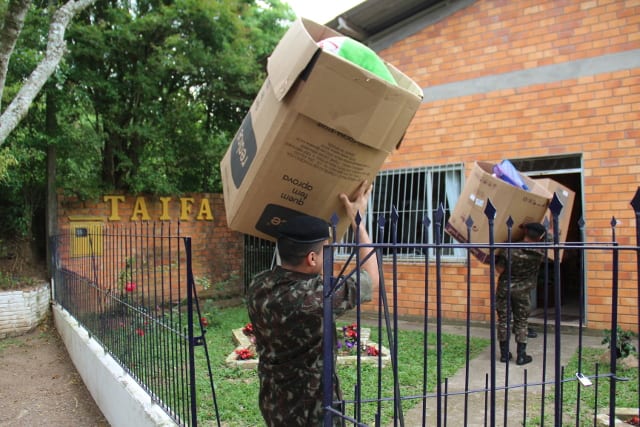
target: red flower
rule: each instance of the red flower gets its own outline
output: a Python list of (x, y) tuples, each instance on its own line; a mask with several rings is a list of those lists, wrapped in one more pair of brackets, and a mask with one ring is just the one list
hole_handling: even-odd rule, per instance
[(238, 360), (245, 360), (252, 359), (256, 356), (255, 355), (249, 348), (241, 348), (243, 349), (239, 349), (235, 350), (236, 355)]
[(205, 327), (208, 326), (209, 322), (208, 324), (208, 319), (205, 317), (201, 317), (200, 322), (201, 322), (201, 326)]
[(377, 356), (379, 355), (379, 351), (376, 347), (372, 346), (367, 346), (366, 350), (367, 356)]
[(338, 349), (344, 354), (355, 354), (357, 341), (358, 339), (357, 326), (356, 322), (346, 326), (343, 326), (342, 331), (342, 339), (338, 341)]
[(135, 331), (136, 334), (141, 337), (145, 334), (143, 329), (137, 328)]
[(135, 291), (136, 287), (136, 283), (134, 282), (128, 282), (125, 284), (125, 288), (126, 292), (131, 292)]
[(247, 323), (243, 329), (242, 331), (244, 335), (248, 336), (252, 336), (254, 333), (254, 329), (252, 323)]

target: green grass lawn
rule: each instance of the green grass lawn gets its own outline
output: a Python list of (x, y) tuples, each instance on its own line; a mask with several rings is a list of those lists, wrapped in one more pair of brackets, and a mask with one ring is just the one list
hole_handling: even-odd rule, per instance
[[(258, 379), (255, 371), (225, 365), (225, 358), (236, 348), (232, 336), (232, 330), (244, 326), (248, 321), (246, 310), (243, 306), (220, 310), (208, 309), (205, 315), (209, 323), (206, 335), (212, 366), (218, 408), (221, 420), (225, 426), (259, 426), (264, 424), (258, 407)], [(401, 396), (422, 395), (423, 377), (422, 369), (423, 357), (423, 334), (419, 331), (401, 331), (398, 340), (398, 372)], [(451, 376), (464, 366), (466, 345), (465, 337), (453, 335), (443, 335), (442, 372), (443, 378)], [(205, 373), (207, 372), (203, 352), (198, 351), (197, 372), (199, 372), (199, 422), (204, 425), (215, 425), (215, 412), (207, 379)], [(363, 364), (362, 373), (362, 389), (361, 396), (363, 400), (377, 397), (377, 367)], [(434, 392), (436, 381), (436, 359), (435, 334), (428, 334), (428, 392)], [(341, 386), (347, 400), (353, 397), (353, 391), (356, 380), (356, 366), (339, 366)], [(389, 363), (383, 370), (382, 383), (382, 397), (393, 398), (393, 384), (392, 369)], [(362, 420), (369, 425), (373, 425), (377, 404), (363, 404), (362, 411)], [(471, 339), (471, 357), (477, 356), (490, 342), (484, 339)], [(382, 419), (384, 425), (394, 417), (392, 403), (388, 401), (382, 404)], [(403, 401), (403, 411), (421, 402), (420, 400)], [(378, 338), (372, 330), (371, 340), (378, 342)], [(347, 405), (347, 413), (353, 413), (353, 408)], [(383, 342), (384, 347), (388, 347), (388, 343)]]
[[(577, 351), (564, 369), (564, 378), (569, 380), (562, 383), (562, 398), (563, 402), (561, 410), (563, 417), (563, 426), (576, 426), (576, 414), (579, 413), (579, 425), (594, 425), (594, 416), (598, 414), (609, 414), (610, 383), (611, 378), (605, 375), (610, 372), (608, 360), (609, 350), (601, 348), (583, 348), (581, 369), (579, 369), (579, 361)], [(638, 408), (638, 374), (637, 361), (635, 367), (625, 367), (618, 358), (616, 373), (617, 377), (625, 380), (616, 382), (615, 404), (616, 408)], [(539, 404), (536, 412), (538, 413), (528, 420), (527, 425), (538, 426), (552, 426), (554, 422), (553, 404), (554, 400), (554, 386), (549, 386), (546, 394), (544, 423), (541, 419)], [(573, 375), (579, 371), (588, 376), (596, 375), (596, 364), (599, 364), (598, 371), (599, 378), (591, 378), (592, 385), (588, 387), (581, 386)]]

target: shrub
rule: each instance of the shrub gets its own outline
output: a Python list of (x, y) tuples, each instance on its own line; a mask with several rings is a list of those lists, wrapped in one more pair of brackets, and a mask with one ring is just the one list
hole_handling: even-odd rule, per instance
[[(632, 353), (636, 351), (636, 349), (633, 343), (634, 339), (637, 335), (632, 331), (627, 330), (623, 330), (620, 326), (617, 326), (616, 341), (616, 350), (617, 358), (624, 358), (628, 356)], [(612, 334), (612, 330), (604, 330), (605, 337), (602, 341), (602, 344), (608, 344), (608, 347), (611, 348)]]

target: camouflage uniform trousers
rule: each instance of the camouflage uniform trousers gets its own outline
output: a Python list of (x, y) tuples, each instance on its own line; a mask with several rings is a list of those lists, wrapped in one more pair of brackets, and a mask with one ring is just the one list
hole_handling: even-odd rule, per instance
[[(504, 253), (497, 254), (496, 266), (501, 266), (503, 270), (498, 279), (498, 284), (496, 294), (496, 309), (498, 318), (497, 333), (499, 341), (507, 341), (507, 322), (510, 316), (509, 307), (513, 318), (512, 330), (518, 343), (527, 343), (528, 317), (530, 313), (530, 292), (536, 285), (539, 268), (544, 255), (543, 251), (538, 248), (518, 248), (511, 250), (511, 257)], [(507, 303), (510, 297), (510, 308)], [(507, 267), (510, 261), (510, 268)]]
[[(320, 365), (310, 370), (298, 369), (294, 366), (289, 369), (283, 369), (275, 375), (267, 375), (259, 374), (260, 385), (259, 406), (266, 425), (270, 427), (300, 426), (308, 427), (323, 426), (324, 410), (322, 406), (322, 386)], [(338, 401), (339, 385), (335, 384), (333, 400)], [(338, 427), (342, 424), (339, 417), (333, 417), (333, 425)]]
[(515, 336), (515, 341), (519, 343), (527, 343), (528, 318), (530, 313), (530, 289), (525, 289), (511, 290), (510, 297), (510, 307), (507, 307), (508, 291), (505, 286), (499, 286), (496, 295), (496, 309), (498, 320), (497, 331), (498, 341), (507, 341), (507, 322), (509, 318), (508, 308), (510, 309), (513, 317), (512, 324), (512, 330)]

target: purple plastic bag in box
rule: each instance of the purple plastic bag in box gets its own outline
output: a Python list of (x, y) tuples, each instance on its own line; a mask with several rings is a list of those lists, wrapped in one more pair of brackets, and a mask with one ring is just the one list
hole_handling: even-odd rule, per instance
[(499, 164), (494, 165), (493, 171), (497, 177), (510, 184), (528, 191), (529, 187), (524, 183), (517, 170), (509, 160), (504, 160)]

